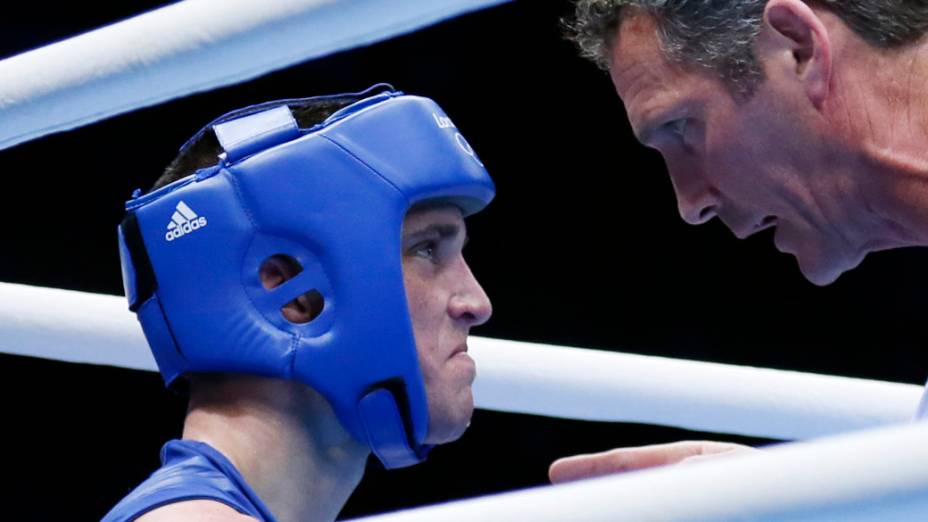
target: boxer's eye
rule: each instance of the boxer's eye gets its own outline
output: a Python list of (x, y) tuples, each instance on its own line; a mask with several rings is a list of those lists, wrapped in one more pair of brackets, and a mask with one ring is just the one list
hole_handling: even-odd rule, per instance
[(427, 259), (434, 260), (434, 259), (438, 246), (435, 241), (431, 240), (427, 240), (417, 244), (411, 249), (414, 254), (420, 257)]

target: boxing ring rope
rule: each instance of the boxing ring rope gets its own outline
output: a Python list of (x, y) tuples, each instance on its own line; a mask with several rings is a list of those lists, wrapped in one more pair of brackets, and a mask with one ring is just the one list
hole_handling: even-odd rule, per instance
[(183, 96), (241, 82), (327, 54), (364, 45), (415, 30), (470, 11), (502, 3), (509, 0), (405, 0), (401, 2), (386, 0), (275, 0), (267, 3), (247, 0), (186, 0), (118, 23), (0, 61), (0, 150), (50, 133), (64, 131), (102, 119)]
[[(364, 522), (391, 522), (499, 520), (565, 521), (663, 520), (853, 521), (857, 520), (904, 521), (928, 519), (928, 422), (880, 428), (808, 442), (785, 444), (756, 454), (495, 495), (368, 518)], [(712, 364), (472, 337), (470, 347), (479, 369), (474, 391), (479, 408), (592, 420), (633, 421), (770, 437), (797, 438), (902, 421), (910, 418), (921, 390), (917, 386)], [(0, 283), (0, 352), (147, 370), (156, 368), (135, 319), (121, 297)]]
[(928, 423), (918, 423), (851, 434), (810, 442), (787, 444), (752, 454), (741, 455), (689, 465), (682, 465), (489, 496), (361, 519), (356, 522), (457, 522), (529, 520), (535, 522), (574, 520), (589, 522), (642, 521), (842, 521), (911, 522), (928, 518)]
[[(474, 390), (477, 407), (498, 411), (597, 421), (620, 421), (673, 426), (690, 429), (780, 439), (804, 439), (906, 421), (912, 417), (921, 394), (920, 386), (656, 357), (474, 337), (470, 338), (469, 349), (479, 368)], [(121, 297), (0, 283), (0, 352), (81, 363), (99, 364), (154, 371), (156, 367), (136, 319)]]

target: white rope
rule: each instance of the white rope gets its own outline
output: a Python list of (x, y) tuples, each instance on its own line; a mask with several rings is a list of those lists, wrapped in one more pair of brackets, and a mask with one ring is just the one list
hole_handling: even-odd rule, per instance
[[(783, 439), (801, 439), (904, 421), (911, 418), (921, 394), (920, 386), (690, 361), (473, 337), (468, 342), (479, 371), (474, 387), (476, 404), (484, 409), (598, 421), (624, 421), (675, 426), (699, 430)], [(148, 370), (156, 369), (138, 324), (121, 297), (0, 283), (0, 352), (76, 362), (109, 365)]]
[(640, 521), (852, 521), (907, 522), (928, 520), (928, 422), (862, 432), (811, 442), (787, 444), (761, 452), (687, 465), (674, 466), (557, 486), (549, 486), (361, 519), (365, 522), (456, 522), (529, 520), (534, 522), (577, 521), (591, 522)]
[(623, 421), (674, 426), (690, 429), (788, 440), (810, 438), (910, 420), (914, 416), (922, 391), (920, 386), (814, 374), (757, 368), (489, 339), (472, 339), (471, 344), (478, 374), (474, 387), (476, 403), (484, 409), (600, 421)]
[[(278, 0), (261, 2), (250, 0), (187, 0), (63, 41), (0, 61), (0, 150), (47, 134), (66, 130), (175, 98), (248, 80), (313, 58), (386, 39), (476, 9), (503, 3), (507, 0)], [(295, 85), (293, 95), (299, 95), (300, 87)]]
[(133, 314), (128, 311), (126, 299), (122, 297), (6, 283), (0, 283), (0, 352), (78, 363), (100, 364), (135, 369), (157, 371), (156, 365), (140, 327)]

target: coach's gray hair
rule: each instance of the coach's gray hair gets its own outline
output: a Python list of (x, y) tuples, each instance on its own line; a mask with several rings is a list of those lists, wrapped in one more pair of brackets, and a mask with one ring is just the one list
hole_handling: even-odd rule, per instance
[[(754, 42), (761, 29), (766, 0), (577, 0), (573, 18), (564, 21), (568, 37), (578, 45), (582, 54), (604, 69), (608, 68), (610, 53), (618, 27), (629, 7), (635, 7), (653, 16), (657, 24), (663, 50), (670, 59), (683, 63), (707, 67), (742, 93), (749, 94), (764, 75), (754, 53)], [(831, 10), (868, 43), (879, 48), (901, 47), (919, 40), (928, 29), (928, 0), (805, 0), (808, 4), (821, 6)]]

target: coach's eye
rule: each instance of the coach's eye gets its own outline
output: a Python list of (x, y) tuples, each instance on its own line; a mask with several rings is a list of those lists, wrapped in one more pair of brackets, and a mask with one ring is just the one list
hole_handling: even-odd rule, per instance
[(688, 119), (684, 118), (680, 118), (667, 123), (665, 127), (673, 133), (682, 139), (686, 130), (688, 122)]

